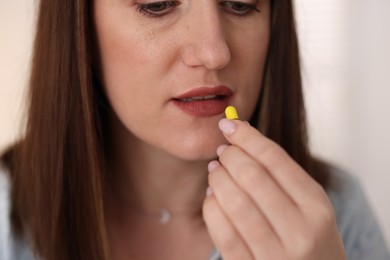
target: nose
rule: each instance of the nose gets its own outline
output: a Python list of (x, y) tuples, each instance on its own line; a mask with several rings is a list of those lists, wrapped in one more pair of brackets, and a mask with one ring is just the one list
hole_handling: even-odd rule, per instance
[(201, 10), (195, 11), (190, 15), (186, 22), (186, 30), (181, 54), (183, 62), (190, 67), (197, 67), (202, 66), (210, 70), (219, 70), (225, 67), (231, 61), (231, 53), (223, 27), (223, 23), (218, 12), (218, 8), (213, 7), (208, 7)]

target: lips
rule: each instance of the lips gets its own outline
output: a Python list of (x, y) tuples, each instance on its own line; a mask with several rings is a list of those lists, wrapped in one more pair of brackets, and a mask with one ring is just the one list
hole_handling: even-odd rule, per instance
[(223, 98), (226, 96), (216, 95), (208, 95), (206, 96), (196, 96), (188, 98), (183, 98), (179, 99), (180, 101), (187, 102), (200, 101), (204, 100), (219, 99)]
[(199, 98), (210, 97), (214, 96), (227, 97), (233, 95), (233, 91), (229, 88), (225, 86), (218, 86), (216, 87), (201, 87), (193, 89), (181, 95), (174, 98), (176, 100), (192, 98)]
[(225, 86), (218, 86), (214, 87), (201, 87), (193, 89), (187, 92), (172, 99), (173, 103), (180, 109), (184, 112), (190, 115), (198, 117), (206, 117), (218, 115), (224, 112), (224, 110), (229, 104), (229, 98), (233, 95), (233, 91), (229, 88)]

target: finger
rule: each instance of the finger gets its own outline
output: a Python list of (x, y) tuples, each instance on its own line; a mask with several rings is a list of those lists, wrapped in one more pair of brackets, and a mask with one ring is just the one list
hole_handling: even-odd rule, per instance
[(279, 185), (261, 164), (247, 154), (240, 148), (234, 145), (232, 145), (219, 152), (219, 160), (221, 164), (226, 170), (232, 178), (251, 199), (263, 214), (276, 233), (280, 240), (283, 240), (288, 234), (293, 228), (291, 224), (301, 222), (302, 218), (302, 214), (293, 200)]
[(251, 254), (248, 248), (233, 226), (227, 218), (221, 209), (213, 195), (211, 195), (205, 199), (203, 206), (203, 217), (207, 227), (210, 235), (218, 251), (219, 251), (223, 258), (227, 260), (232, 259), (238, 259), (249, 260), (254, 259)]
[(266, 170), (273, 176), (275, 180), (289, 195), (297, 204), (299, 204), (323, 198), (325, 194), (321, 186), (312, 179), (282, 148), (277, 144), (263, 135), (256, 129), (239, 120), (220, 119), (219, 126), (227, 140), (232, 144), (239, 147), (257, 161), (261, 163)]
[(222, 166), (219, 166), (209, 173), (209, 184), (218, 203), (223, 211), (245, 242), (252, 253), (257, 259), (263, 257), (265, 252), (276, 251), (281, 248), (279, 239), (269, 223), (262, 213), (251, 199), (233, 180)]

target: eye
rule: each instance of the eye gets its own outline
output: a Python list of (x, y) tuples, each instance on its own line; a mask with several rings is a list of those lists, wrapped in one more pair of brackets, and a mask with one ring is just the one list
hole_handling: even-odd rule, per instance
[(251, 4), (243, 2), (233, 1), (222, 1), (224, 2), (220, 2), (220, 5), (228, 12), (234, 15), (240, 16), (244, 16), (249, 14), (253, 11), (260, 12), (260, 11), (255, 4)]
[(165, 15), (169, 13), (175, 9), (180, 3), (177, 1), (159, 1), (157, 2), (148, 3), (144, 4), (140, 4), (138, 5), (137, 10), (141, 13), (148, 16), (155, 17), (160, 17)]

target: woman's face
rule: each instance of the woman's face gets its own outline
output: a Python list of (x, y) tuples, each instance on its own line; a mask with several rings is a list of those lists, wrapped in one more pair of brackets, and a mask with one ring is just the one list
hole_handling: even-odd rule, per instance
[(163, 1), (159, 0), (94, 0), (94, 19), (97, 35), (105, 92), (115, 114), (128, 133), (136, 137), (135, 140), (147, 143), (180, 158), (188, 160), (203, 160), (215, 157), (215, 150), (218, 145), (226, 142), (218, 128), (218, 120), (224, 117), (223, 110), (228, 104), (236, 106), (241, 120), (249, 120), (255, 106), (261, 86), (262, 74), (269, 42), (270, 13), (269, 0), (241, 0), (237, 1), (197, 0)]

